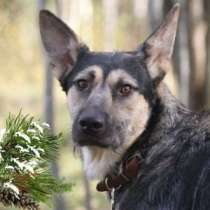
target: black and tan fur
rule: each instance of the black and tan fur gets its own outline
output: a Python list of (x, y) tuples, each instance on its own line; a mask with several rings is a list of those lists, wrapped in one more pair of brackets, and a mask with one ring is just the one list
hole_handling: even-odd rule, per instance
[(40, 30), (43, 43), (52, 63), (55, 67), (55, 74), (66, 93), (70, 112), (73, 120), (72, 135), (75, 146), (82, 150), (84, 164), (87, 174), (91, 178), (103, 178), (106, 174), (117, 173), (119, 163), (128, 155), (135, 151), (142, 150), (142, 144), (147, 145), (144, 149), (144, 159), (138, 177), (125, 186), (115, 190), (114, 195), (114, 209), (119, 210), (189, 210), (208, 209), (210, 205), (210, 112), (196, 113), (189, 110), (180, 103), (170, 92), (161, 80), (170, 68), (170, 61), (174, 45), (180, 6), (175, 5), (159, 28), (141, 45), (136, 50), (129, 52), (94, 52), (89, 50), (87, 46), (80, 43), (73, 31), (60, 20), (48, 11), (40, 11)]

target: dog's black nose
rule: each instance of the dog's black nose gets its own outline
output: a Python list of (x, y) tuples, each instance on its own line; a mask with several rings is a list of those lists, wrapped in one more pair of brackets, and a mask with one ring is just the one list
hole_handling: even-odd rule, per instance
[(80, 129), (84, 132), (88, 134), (94, 135), (95, 134), (103, 133), (105, 129), (105, 120), (102, 114), (96, 114), (92, 116), (85, 115), (80, 117), (79, 122)]

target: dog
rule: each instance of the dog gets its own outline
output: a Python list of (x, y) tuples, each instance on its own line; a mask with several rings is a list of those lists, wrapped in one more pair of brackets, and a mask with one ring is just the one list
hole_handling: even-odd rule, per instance
[(67, 100), (71, 117), (73, 121), (72, 130), (72, 137), (75, 147), (81, 150), (84, 165), (87, 175), (90, 179), (102, 179), (97, 186), (98, 191), (111, 191), (112, 209), (117, 210), (205, 210), (210, 209), (210, 112), (193, 112), (180, 103), (171, 93), (163, 81), (164, 76), (171, 68), (171, 60), (177, 29), (180, 8), (177, 3), (169, 12), (162, 24), (148, 37), (144, 43), (132, 51), (124, 52), (93, 52), (84, 44), (80, 42), (76, 34), (65, 23), (48, 11), (44, 10), (40, 12), (40, 31), (44, 47), (54, 69), (55, 74), (67, 96)]

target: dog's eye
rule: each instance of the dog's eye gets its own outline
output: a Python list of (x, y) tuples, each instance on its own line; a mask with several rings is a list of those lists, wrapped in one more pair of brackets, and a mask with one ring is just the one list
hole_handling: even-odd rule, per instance
[(131, 93), (133, 89), (131, 85), (127, 84), (123, 85), (119, 88), (119, 94), (122, 96), (127, 96)]
[(79, 79), (81, 80), (76, 81), (76, 86), (77, 86), (79, 90), (83, 90), (87, 89), (89, 84), (88, 85), (88, 81), (84, 79)]

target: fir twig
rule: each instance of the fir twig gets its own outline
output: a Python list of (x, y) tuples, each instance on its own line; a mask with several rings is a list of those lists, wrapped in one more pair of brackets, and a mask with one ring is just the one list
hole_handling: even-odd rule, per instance
[(51, 134), (49, 127), (46, 123), (35, 122), (33, 117), (27, 115), (23, 116), (21, 112), (17, 116), (9, 115), (6, 121), (6, 128), (0, 130), (0, 201), (5, 205), (14, 205), (18, 207), (37, 210), (39, 202), (46, 202), (55, 193), (62, 193), (71, 190), (71, 184), (66, 183), (62, 180), (56, 180), (49, 169), (50, 168), (49, 163), (57, 157), (60, 142), (62, 138), (62, 134), (54, 135)]

